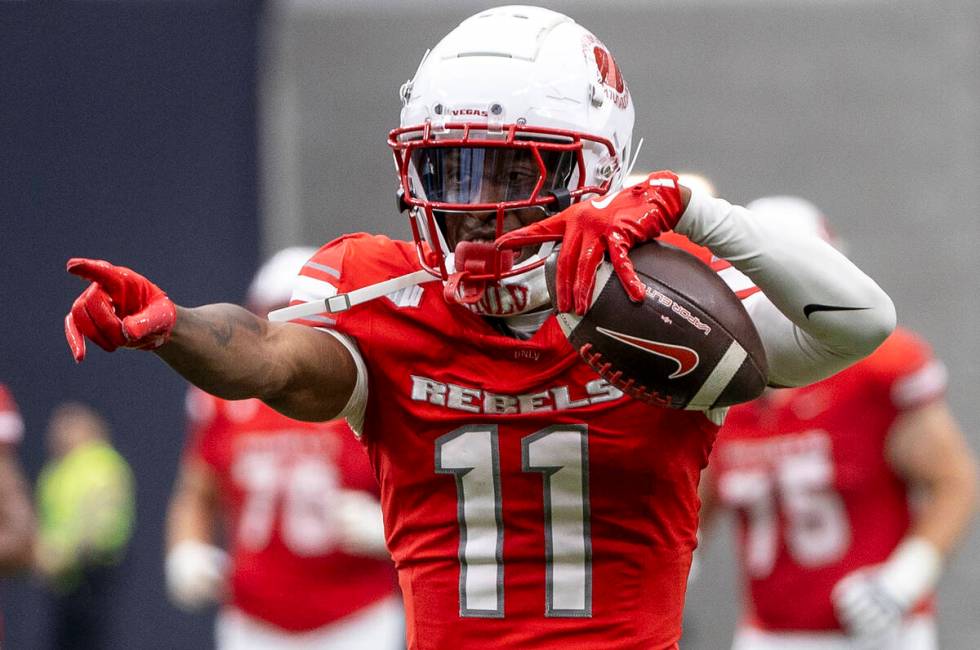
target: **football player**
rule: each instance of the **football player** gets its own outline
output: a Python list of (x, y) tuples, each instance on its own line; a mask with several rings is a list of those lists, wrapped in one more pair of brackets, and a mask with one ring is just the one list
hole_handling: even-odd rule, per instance
[(29, 489), (17, 456), (17, 447), (23, 436), (24, 424), (13, 397), (4, 384), (0, 383), (0, 573), (10, 574), (30, 566), (32, 559), (35, 524)]
[[(215, 629), (218, 649), (241, 650), (275, 647), (317, 650), (344, 650), (369, 647), (381, 650), (401, 647), (403, 627), (393, 568), (384, 543), (377, 484), (363, 448), (342, 420), (325, 423), (300, 422), (286, 417), (258, 400), (225, 401), (192, 387), (187, 398), (190, 433), (168, 515), (167, 587), (173, 601), (184, 609), (194, 609), (215, 602), (225, 602)], [(259, 316), (288, 303), (294, 278), (315, 250), (298, 247), (281, 250), (262, 266), (248, 290), (247, 305)], [(229, 554), (218, 545), (224, 523)]]
[(873, 281), (823, 241), (781, 231), (742, 208), (682, 187), (671, 172), (659, 172), (627, 190), (620, 189), (627, 172), (634, 113), (630, 91), (610, 52), (595, 36), (566, 16), (538, 7), (507, 6), (483, 11), (466, 20), (434, 47), (402, 90), (401, 126), (388, 134), (415, 240), (407, 243), (369, 234), (349, 234), (322, 247), (302, 269), (287, 317), (308, 314), (293, 323), (266, 322), (233, 305), (178, 308), (159, 287), (130, 269), (95, 260), (71, 259), (68, 270), (92, 282), (72, 307), (65, 329), (75, 359), (83, 360), (86, 337), (107, 350), (123, 347), (150, 349), (198, 386), (227, 398), (256, 397), (294, 418), (316, 420), (344, 417), (360, 433), (379, 479), (387, 542), (395, 560), (406, 607), (408, 644), (412, 648), (674, 648), (678, 642), (687, 575), (698, 523), (697, 483), (723, 413), (663, 409), (633, 399), (595, 374), (568, 343), (551, 309), (542, 266), (559, 239), (556, 308), (581, 313), (587, 308), (598, 263), (608, 254), (632, 299), (641, 300), (645, 290), (626, 256), (631, 247), (673, 229), (675, 241), (709, 248), (702, 253), (742, 296), (765, 342), (772, 384), (796, 385), (822, 378), (869, 354), (893, 329), (895, 316), (891, 300)]
[[(932, 597), (946, 557), (967, 531), (976, 503), (976, 462), (943, 398), (947, 372), (920, 337), (900, 327), (869, 357), (830, 378), (805, 387), (771, 391), (755, 402), (733, 407), (719, 436), (703, 481), (705, 522), (719, 508), (737, 513), (740, 564), (745, 586), (745, 613), (733, 646), (736, 650), (927, 650), (937, 647)], [(775, 219), (833, 242), (822, 215), (810, 202), (794, 197), (766, 197), (748, 205), (759, 218)], [(913, 491), (921, 495), (920, 509), (913, 511), (908, 503)]]

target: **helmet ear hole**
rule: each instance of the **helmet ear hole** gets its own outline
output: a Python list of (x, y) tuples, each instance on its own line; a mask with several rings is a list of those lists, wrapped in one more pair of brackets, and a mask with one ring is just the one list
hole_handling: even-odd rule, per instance
[(404, 190), (400, 188), (396, 190), (396, 208), (399, 213), (407, 212), (411, 207), (405, 199), (404, 194)]

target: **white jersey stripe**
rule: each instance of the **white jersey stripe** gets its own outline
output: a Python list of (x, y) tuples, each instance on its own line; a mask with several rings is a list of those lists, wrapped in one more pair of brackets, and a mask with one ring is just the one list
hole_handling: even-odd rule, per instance
[(718, 271), (718, 275), (722, 278), (733, 292), (737, 292), (756, 287), (750, 278), (734, 267), (729, 267)]
[(747, 355), (746, 351), (737, 341), (733, 341), (728, 349), (712, 371), (699, 390), (685, 408), (689, 410), (705, 410), (710, 408), (728, 385), (741, 366)]
[(340, 277), (340, 272), (333, 268), (325, 265), (310, 261), (308, 261), (304, 266), (324, 272), (335, 277), (339, 279)]

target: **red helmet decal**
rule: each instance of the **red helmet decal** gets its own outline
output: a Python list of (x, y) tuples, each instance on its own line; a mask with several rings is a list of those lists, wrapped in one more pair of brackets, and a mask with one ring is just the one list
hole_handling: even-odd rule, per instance
[(673, 360), (678, 364), (678, 369), (669, 376), (671, 380), (691, 373), (699, 364), (699, 354), (694, 350), (687, 347), (649, 340), (617, 332), (601, 327), (596, 327), (597, 331), (613, 339), (653, 354)]
[(621, 94), (625, 91), (625, 82), (614, 59), (610, 53), (601, 46), (597, 45), (593, 48), (595, 59), (599, 72), (601, 82)]

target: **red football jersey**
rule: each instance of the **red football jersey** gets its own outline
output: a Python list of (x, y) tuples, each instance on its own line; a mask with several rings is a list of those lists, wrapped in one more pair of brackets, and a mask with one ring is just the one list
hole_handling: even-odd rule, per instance
[[(387, 540), (395, 559), (406, 608), (408, 643), (411, 649), (520, 648), (658, 649), (674, 647), (680, 636), (686, 581), (696, 539), (699, 478), (717, 429), (702, 413), (657, 408), (632, 400), (600, 378), (578, 358), (552, 315), (529, 341), (503, 335), (485, 319), (444, 299), (438, 281), (409, 288), (338, 314), (325, 314), (299, 322), (315, 327), (329, 326), (355, 339), (367, 367), (369, 390), (363, 436), (381, 485)], [(296, 297), (342, 293), (420, 269), (414, 245), (357, 233), (325, 245), (302, 270)]]
[(257, 400), (224, 401), (192, 387), (187, 397), (191, 428), (187, 455), (209, 464), (218, 476), (225, 511), (231, 558), (231, 604), (250, 615), (289, 631), (305, 631), (321, 627), (393, 594), (396, 585), (390, 561), (349, 555), (338, 550), (332, 511), (338, 489), (345, 488), (378, 493), (377, 483), (363, 448), (344, 422), (310, 423), (291, 420)]
[(4, 384), (0, 383), (0, 444), (17, 444), (21, 441), (24, 429), (24, 424), (16, 404), (11, 394)]
[(889, 432), (898, 415), (943, 395), (946, 372), (919, 337), (899, 328), (869, 357), (834, 376), (807, 387), (775, 391), (757, 401), (732, 408), (711, 455), (712, 484), (719, 502), (737, 511), (740, 545), (740, 562), (746, 587), (746, 608), (751, 624), (770, 630), (840, 630), (829, 595), (836, 582), (855, 569), (884, 562), (910, 528), (910, 512), (905, 484), (886, 462), (885, 449)]

